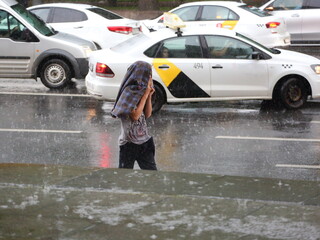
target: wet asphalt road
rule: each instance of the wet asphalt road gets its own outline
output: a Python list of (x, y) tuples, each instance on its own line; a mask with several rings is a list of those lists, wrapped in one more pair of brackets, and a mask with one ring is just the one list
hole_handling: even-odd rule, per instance
[[(290, 111), (269, 106), (260, 101), (234, 101), (230, 102), (192, 103), (166, 106), (149, 120), (150, 132), (154, 137), (156, 145), (156, 158), (159, 169), (165, 171), (208, 173), (241, 176), (312, 180), (320, 181), (320, 101), (311, 101), (302, 109), (295, 111)], [(110, 117), (111, 103), (96, 100), (86, 95), (84, 81), (77, 81), (71, 88), (58, 91), (51, 91), (38, 82), (31, 80), (16, 80), (0, 79), (0, 107), (1, 111), (0, 132), (0, 163), (23, 163), (107, 167), (116, 168), (118, 164), (118, 148), (117, 141), (120, 130), (120, 122)]]

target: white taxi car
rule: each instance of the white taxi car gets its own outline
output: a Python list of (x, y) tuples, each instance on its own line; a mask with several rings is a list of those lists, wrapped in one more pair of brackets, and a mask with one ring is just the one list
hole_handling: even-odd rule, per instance
[[(182, 4), (176, 8), (169, 11), (179, 16), (185, 23), (188, 28), (204, 28), (209, 30), (217, 27), (220, 28), (224, 28), (235, 31), (247, 36), (264, 45), (270, 47), (290, 45), (290, 35), (287, 30), (285, 22), (281, 16), (273, 16), (267, 12), (251, 6), (242, 3), (231, 1), (203, 1), (201, 2), (194, 2)], [(163, 21), (163, 14), (157, 18), (152, 20), (145, 20), (141, 21), (147, 28), (156, 30), (160, 28), (164, 28)]]
[(155, 91), (153, 102), (154, 111), (158, 111), (165, 103), (227, 100), (260, 99), (277, 101), (287, 108), (295, 109), (303, 106), (309, 95), (313, 98), (320, 98), (320, 60), (314, 57), (293, 51), (272, 49), (267, 48), (234, 31), (219, 29), (209, 32), (202, 29), (182, 32), (166, 28), (149, 34), (141, 34), (112, 48), (93, 52), (89, 59), (89, 72), (86, 78), (87, 92), (98, 98), (114, 101), (127, 69), (132, 63), (138, 60), (149, 62), (153, 67), (153, 76)]

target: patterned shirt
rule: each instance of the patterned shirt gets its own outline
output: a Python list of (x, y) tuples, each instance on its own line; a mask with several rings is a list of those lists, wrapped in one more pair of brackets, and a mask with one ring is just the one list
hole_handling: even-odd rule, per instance
[(151, 137), (148, 133), (147, 125), (146, 121), (145, 116), (143, 113), (137, 121), (130, 120), (132, 118), (128, 117), (121, 118), (121, 133), (119, 139), (119, 145), (123, 145), (129, 142), (136, 144), (142, 144), (148, 141)]

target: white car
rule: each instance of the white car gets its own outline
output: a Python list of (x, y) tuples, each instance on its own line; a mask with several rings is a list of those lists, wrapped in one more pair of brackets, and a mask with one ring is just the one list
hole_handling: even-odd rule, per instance
[(72, 78), (82, 79), (88, 74), (88, 57), (90, 53), (96, 49), (95, 45), (90, 41), (65, 33), (58, 33), (54, 31), (42, 21), (38, 19), (35, 15), (29, 12), (15, 0), (0, 0), (0, 78), (11, 79), (18, 78), (22, 79), (31, 78), (35, 79), (40, 78), (42, 83), (48, 88), (57, 89), (64, 88), (72, 82)]
[[(286, 28), (286, 25), (284, 21), (281, 17), (275, 17), (266, 12), (254, 7), (251, 7), (243, 3), (228, 1), (203, 1), (201, 2), (194, 2), (183, 4), (169, 11), (179, 16), (185, 23), (188, 28), (192, 27), (197, 28), (202, 27), (206, 29), (219, 28), (224, 28), (236, 31), (251, 38), (268, 47), (285, 46), (290, 44), (290, 35)], [(163, 20), (163, 14), (161, 16), (153, 20), (145, 20), (141, 22), (148, 28), (155, 30), (166, 27), (162, 24)]]
[(40, 17), (45, 22), (51, 26), (56, 30), (76, 35), (95, 43), (98, 49), (110, 47), (128, 39), (133, 36), (141, 33), (140, 23), (138, 21), (124, 18), (110, 11), (95, 6), (83, 4), (63, 3), (54, 3), (50, 4), (43, 4), (29, 7), (28, 10)]
[(320, 0), (271, 0), (259, 8), (268, 11), (275, 16), (280, 16), (284, 18), (286, 22), (288, 31), (291, 35), (291, 45), (319, 45), (320, 43)]
[(86, 78), (87, 92), (98, 98), (114, 101), (123, 78), (129, 65), (138, 60), (149, 62), (153, 67), (153, 76), (154, 86), (156, 90), (153, 105), (155, 111), (159, 110), (164, 103), (212, 101), (219, 100), (233, 100), (254, 99), (273, 100), (283, 104), (287, 108), (295, 109), (303, 106), (309, 95), (313, 98), (320, 98), (320, 60), (314, 57), (300, 53), (286, 50), (270, 49), (265, 47), (234, 31), (219, 29), (209, 32), (202, 29), (181, 32), (169, 29), (163, 29), (152, 33), (140, 35), (109, 49), (95, 51), (89, 57), (89, 72)]

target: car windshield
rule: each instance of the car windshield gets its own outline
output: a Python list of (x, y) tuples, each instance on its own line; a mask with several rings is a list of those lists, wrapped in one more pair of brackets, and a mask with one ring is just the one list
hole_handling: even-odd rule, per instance
[(135, 46), (137, 44), (141, 44), (141, 43), (145, 44), (150, 39), (147, 35), (143, 34), (139, 34), (111, 48), (113, 50), (117, 52), (125, 53), (130, 51), (131, 50), (136, 49), (131, 46)]
[(262, 17), (271, 16), (271, 14), (266, 11), (264, 11), (256, 7), (247, 5), (243, 5), (239, 6), (239, 7), (256, 15)]
[(47, 25), (38, 17), (34, 14), (27, 10), (21, 5), (19, 4), (17, 4), (11, 7), (16, 12), (30, 24), (37, 30), (42, 34), (46, 36), (51, 36), (55, 34), (55, 32), (52, 28)]
[(236, 33), (237, 36), (257, 45), (261, 48), (273, 54), (279, 54), (280, 52), (279, 50), (271, 48), (269, 48), (249, 38), (239, 33)]
[(122, 17), (116, 14), (109, 11), (103, 10), (105, 9), (95, 8), (89, 8), (86, 10), (88, 10), (97, 14), (107, 19), (111, 20), (118, 19), (122, 19)]

